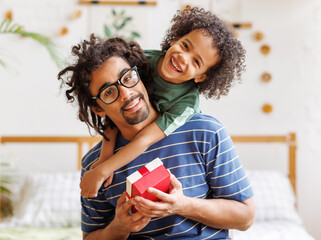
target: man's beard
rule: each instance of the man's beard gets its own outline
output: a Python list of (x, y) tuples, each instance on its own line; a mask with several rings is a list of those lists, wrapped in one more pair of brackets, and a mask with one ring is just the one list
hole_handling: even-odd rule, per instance
[[(125, 120), (128, 124), (133, 125), (140, 123), (146, 119), (149, 115), (150, 111), (149, 107), (144, 98), (143, 94), (140, 93), (138, 94), (127, 101), (121, 109), (121, 113)], [(130, 117), (125, 115), (124, 112), (123, 108), (125, 108), (127, 104), (128, 104), (134, 99), (135, 99), (140, 97), (141, 101), (144, 101), (145, 105), (140, 109), (136, 112), (135, 112), (134, 116), (132, 116)]]

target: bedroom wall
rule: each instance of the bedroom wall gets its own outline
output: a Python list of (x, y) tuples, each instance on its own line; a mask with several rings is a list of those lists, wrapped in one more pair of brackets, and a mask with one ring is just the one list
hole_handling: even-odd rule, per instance
[[(136, 18), (131, 27), (141, 33), (143, 37), (137, 41), (145, 48), (157, 48), (173, 14), (182, 4), (189, 3), (211, 9), (223, 18), (232, 22), (252, 22), (252, 28), (238, 30), (239, 37), (247, 51), (247, 71), (244, 75), (242, 84), (234, 86), (227, 97), (222, 97), (219, 101), (202, 99), (202, 108), (204, 112), (216, 117), (224, 123), (231, 134), (285, 134), (291, 131), (296, 132), (298, 140), (297, 167), (298, 210), (309, 232), (317, 239), (321, 239), (321, 230), (318, 225), (321, 221), (321, 210), (318, 205), (321, 200), (321, 183), (316, 179), (321, 168), (321, 150), (319, 146), (321, 139), (321, 84), (320, 77), (321, 51), (321, 3), (317, 0), (302, 1), (298, 0), (204, 0), (200, 1), (170, 0), (159, 0), (156, 7), (126, 7), (126, 13)], [(59, 94), (59, 83), (56, 78), (59, 69), (54, 65), (45, 49), (34, 41), (9, 35), (0, 35), (0, 54), (5, 57), (10, 66), (5, 69), (0, 67), (0, 108), (1, 116), (0, 135), (89, 135), (86, 125), (77, 120), (75, 108), (65, 102), (64, 94)], [(4, 16), (6, 11), (12, 10), (15, 21), (25, 26), (25, 30), (39, 32), (50, 37), (59, 45), (58, 49), (60, 56), (68, 61), (71, 46), (75, 44), (93, 32), (103, 35), (102, 27), (110, 15), (111, 6), (78, 6), (76, 0), (41, 0), (0, 0), (0, 16)], [(42, 151), (43, 144), (36, 148), (15, 146), (1, 149), (1, 155), (11, 159), (22, 172), (47, 171), (72, 171), (78, 166), (70, 159), (75, 159), (74, 146), (66, 147), (60, 146), (50, 152)], [(279, 155), (274, 153), (262, 154), (260, 150), (249, 149), (252, 155), (260, 156), (261, 161), (269, 161), (273, 158), (278, 159)], [(260, 74), (265, 71), (272, 73), (272, 81), (266, 85), (260, 81)], [(271, 103), (274, 110), (269, 114), (265, 114), (260, 110), (264, 103)], [(271, 48), (271, 53), (265, 57), (259, 50), (262, 44), (268, 44)], [(259, 42), (253, 40), (254, 31), (261, 31), (265, 38)], [(82, 12), (82, 17), (75, 19), (70, 16), (79, 8)], [(62, 27), (67, 27), (69, 31), (67, 35), (57, 36)], [(124, 8), (116, 6), (117, 11)]]

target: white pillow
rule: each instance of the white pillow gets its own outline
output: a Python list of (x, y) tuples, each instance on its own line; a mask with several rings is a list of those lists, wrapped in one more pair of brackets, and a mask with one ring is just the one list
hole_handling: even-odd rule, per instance
[(80, 177), (80, 172), (70, 172), (68, 173), (43, 173), (31, 174), (27, 176), (21, 190), (21, 198), (10, 225), (17, 227), (61, 227), (80, 226), (80, 214), (81, 210), (80, 201), (80, 191), (79, 187)]
[(254, 192), (254, 197), (256, 209), (256, 217), (255, 221), (258, 222), (269, 220), (289, 220), (301, 224), (302, 221), (298, 214), (296, 210), (295, 203), (295, 198), (293, 190), (289, 180), (286, 176), (278, 172), (274, 171), (248, 170), (247, 173)]

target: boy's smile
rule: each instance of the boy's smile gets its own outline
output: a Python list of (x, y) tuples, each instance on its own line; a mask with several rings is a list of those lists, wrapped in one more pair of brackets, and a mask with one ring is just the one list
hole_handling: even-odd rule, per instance
[(205, 30), (194, 30), (182, 37), (172, 42), (170, 47), (163, 58), (161, 58), (157, 64), (157, 70), (159, 75), (166, 81), (171, 83), (178, 84), (195, 78), (195, 82), (199, 82), (203, 81), (207, 78), (204, 74), (208, 69), (216, 64), (219, 60), (218, 50), (214, 46), (212, 38), (207, 34)]

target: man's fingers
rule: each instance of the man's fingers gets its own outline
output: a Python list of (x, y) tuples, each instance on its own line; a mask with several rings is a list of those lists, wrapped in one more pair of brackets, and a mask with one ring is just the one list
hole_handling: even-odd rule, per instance
[(174, 188), (181, 188), (181, 184), (177, 178), (176, 179), (175, 175), (171, 174), (170, 178), (171, 184), (172, 184)]
[(163, 201), (168, 201), (170, 200), (168, 194), (165, 193), (157, 189), (153, 188), (148, 188), (148, 190), (147, 191), (152, 194), (156, 196), (158, 198)]
[(126, 200), (126, 194), (127, 193), (123, 192), (118, 200), (118, 204), (123, 204)]

